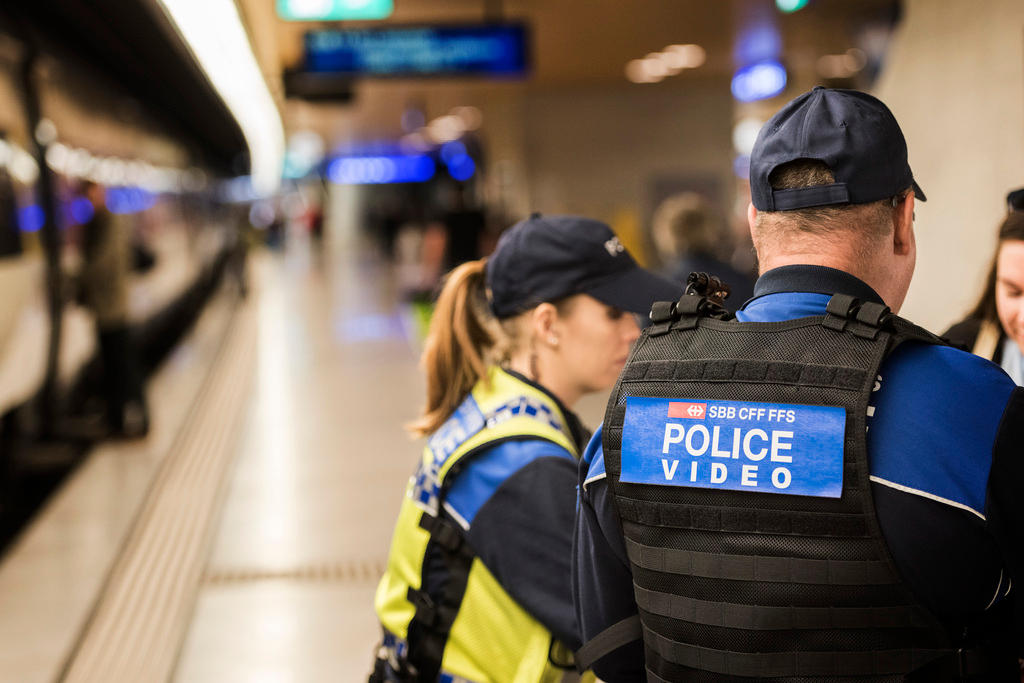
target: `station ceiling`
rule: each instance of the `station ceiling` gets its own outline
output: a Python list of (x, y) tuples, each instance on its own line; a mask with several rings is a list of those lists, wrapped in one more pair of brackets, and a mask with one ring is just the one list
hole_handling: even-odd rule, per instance
[(131, 98), (142, 105), (149, 117), (190, 148), (195, 158), (213, 169), (229, 174), (238, 170), (239, 157), (247, 148), (240, 128), (191, 56), (188, 49), (152, 0), (129, 2), (122, 0), (30, 0), (0, 3), (0, 18), (17, 39), (34, 43), (42, 50), (60, 60), (67, 60), (92, 73), (96, 85)]
[[(431, 118), (456, 105), (475, 105), (495, 96), (514, 99), (536, 91), (576, 88), (643, 88), (679, 88), (698, 79), (716, 81), (725, 89), (737, 65), (733, 50), (746, 29), (759, 23), (774, 24), (783, 42), (783, 60), (791, 70), (809, 70), (821, 54), (844, 51), (854, 44), (854, 32), (868, 20), (893, 14), (899, 0), (812, 0), (804, 10), (786, 16), (777, 11), (772, 0), (481, 0), (395, 0), (394, 14), (383, 22), (290, 22), (277, 18), (274, 0), (235, 0), (246, 22), (257, 58), (290, 131), (311, 129), (320, 133), (328, 144), (399, 136), (402, 107), (412, 101)], [(153, 0), (36, 0), (4, 4), (0, 12), (21, 32), (29, 32), (49, 50), (89, 64), (113, 86), (133, 96), (172, 132), (188, 138), (196, 155), (224, 172), (238, 171), (239, 153), (246, 149), (242, 132)], [(472, 78), (359, 80), (353, 84), (351, 102), (327, 104), (285, 99), (281, 74), (302, 64), (302, 36), (308, 30), (331, 27), (467, 23), (505, 20), (524, 21), (532, 32), (532, 70), (526, 79), (509, 83)], [(624, 74), (627, 62), (677, 43), (698, 43), (708, 56), (705, 65), (653, 85), (628, 83)]]
[[(812, 0), (804, 10), (786, 16), (776, 9), (773, 0), (643, 0), (639, 2), (601, 0), (396, 0), (393, 16), (381, 22), (295, 22), (278, 19), (271, 0), (237, 0), (248, 22), (258, 57), (282, 105), (287, 129), (314, 128), (334, 144), (349, 139), (380, 137), (399, 133), (400, 101), (420, 102), (431, 117), (461, 97), (467, 105), (498, 90), (526, 91), (580, 87), (683, 87), (694, 79), (719, 79), (725, 88), (737, 66), (733, 50), (746, 28), (766, 21), (776, 25), (783, 43), (783, 57), (790, 69), (810, 69), (822, 54), (844, 51), (854, 45), (854, 32), (867, 21), (893, 15), (900, 3), (896, 0)], [(497, 19), (527, 21), (533, 33), (533, 68), (529, 77), (521, 83), (498, 83), (471, 79), (369, 80), (355, 83), (353, 100), (346, 104), (309, 104), (295, 101), (284, 103), (281, 71), (301, 64), (303, 33), (316, 28), (479, 22)], [(655, 85), (628, 83), (624, 71), (627, 63), (671, 44), (699, 43), (707, 52), (706, 64)]]

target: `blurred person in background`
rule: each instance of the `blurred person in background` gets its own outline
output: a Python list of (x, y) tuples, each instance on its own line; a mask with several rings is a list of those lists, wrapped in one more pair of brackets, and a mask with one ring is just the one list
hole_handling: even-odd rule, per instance
[[(17, 203), (12, 179), (6, 167), (0, 164), (0, 257), (15, 256), (22, 254), (22, 245), (18, 219)], [(4, 135), (0, 132), (0, 140), (4, 140)]]
[(149, 427), (149, 419), (138, 362), (129, 324), (128, 309), (129, 275), (133, 266), (132, 229), (125, 216), (115, 216), (107, 209), (105, 190), (101, 185), (88, 181), (81, 185), (81, 192), (92, 205), (93, 215), (82, 227), (83, 262), (81, 275), (82, 299), (95, 316), (102, 369), (101, 389), (105, 403), (106, 435), (134, 438), (145, 436)]
[(248, 261), (250, 249), (260, 241), (250, 219), (250, 211), (251, 207), (243, 203), (234, 207), (231, 214), (231, 221), (236, 228), (230, 233), (234, 243), (231, 248), (228, 265), (240, 297), (244, 299), (248, 296), (249, 288)]
[(716, 276), (731, 287), (727, 305), (730, 310), (735, 310), (753, 295), (753, 278), (748, 274), (740, 272), (729, 263), (733, 245), (723, 220), (712, 204), (696, 192), (686, 192), (668, 198), (660, 204), (654, 215), (652, 233), (655, 246), (664, 265), (664, 275), (684, 284), (690, 272), (704, 272)]
[(943, 335), (954, 344), (999, 364), (1019, 386), (1024, 386), (1024, 187), (1008, 194), (1008, 213), (1000, 226), (996, 251), (983, 294), (967, 318), (954, 325)]
[(450, 273), (440, 294), (422, 359), (427, 375), (427, 402), (422, 416), (409, 427), (414, 435), (428, 438), (419, 467), (409, 482), (394, 533), (387, 570), (378, 587), (375, 605), (384, 633), (371, 681), (558, 681), (573, 666), (572, 651), (581, 644), (572, 606), (570, 571), (577, 461), (590, 434), (570, 409), (585, 394), (608, 389), (614, 383), (640, 330), (632, 313), (646, 314), (654, 300), (677, 299), (681, 288), (640, 268), (605, 224), (581, 217), (534, 215), (505, 232), (491, 258), (467, 262)]
[(476, 259), (481, 255), (481, 239), (485, 230), (485, 213), (471, 199), (471, 190), (465, 183), (459, 183), (449, 189), (448, 206), (442, 217), (446, 236), (444, 256), (444, 271), (452, 270), (462, 263)]

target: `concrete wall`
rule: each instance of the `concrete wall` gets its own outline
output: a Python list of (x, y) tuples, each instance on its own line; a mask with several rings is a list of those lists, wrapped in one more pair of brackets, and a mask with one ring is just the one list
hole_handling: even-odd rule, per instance
[(531, 206), (538, 211), (578, 213), (605, 220), (619, 230), (644, 232), (659, 189), (678, 183), (698, 185), (717, 191), (723, 211), (730, 206), (734, 183), (731, 166), (732, 99), (726, 82), (707, 80), (683, 84), (631, 85), (555, 89), (528, 93), (525, 106), (525, 158)]
[(876, 94), (890, 106), (907, 136), (911, 166), (929, 200), (917, 207), (918, 267), (903, 314), (939, 332), (964, 314), (980, 293), (994, 248), (997, 225), (1005, 213), (1004, 196), (1009, 189), (1024, 186), (1024, 3), (1019, 0), (989, 0), (965, 3), (958, 0), (905, 0), (905, 19), (896, 34)]

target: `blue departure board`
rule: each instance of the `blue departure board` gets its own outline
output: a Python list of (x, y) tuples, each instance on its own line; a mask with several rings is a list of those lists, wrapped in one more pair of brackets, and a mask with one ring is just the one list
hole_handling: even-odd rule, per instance
[(476, 76), (516, 77), (526, 75), (528, 68), (528, 31), (524, 24), (490, 24), (458, 26), (406, 26), (379, 28), (311, 31), (305, 35), (305, 72), (377, 77)]

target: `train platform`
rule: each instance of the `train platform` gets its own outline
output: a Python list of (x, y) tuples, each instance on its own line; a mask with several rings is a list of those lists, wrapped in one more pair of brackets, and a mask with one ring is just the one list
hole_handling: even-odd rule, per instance
[(386, 268), (362, 249), (324, 256), (300, 242), (283, 255), (262, 254), (251, 261), (252, 286), (246, 300), (227, 282), (148, 385), (153, 429), (145, 440), (105, 443), (94, 449), (14, 543), (0, 566), (0, 681), (357, 681), (367, 674), (378, 629), (372, 606), (375, 585), (383, 569), (398, 503), (419, 449), (401, 430), (401, 424), (415, 415), (424, 386), (417, 365), (419, 339), (409, 311), (397, 302)]

